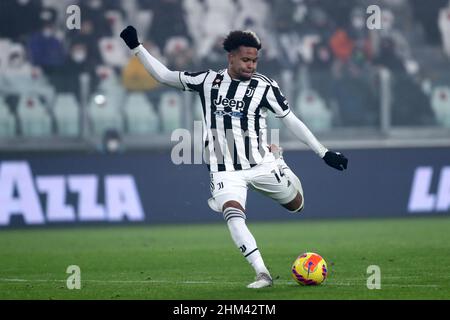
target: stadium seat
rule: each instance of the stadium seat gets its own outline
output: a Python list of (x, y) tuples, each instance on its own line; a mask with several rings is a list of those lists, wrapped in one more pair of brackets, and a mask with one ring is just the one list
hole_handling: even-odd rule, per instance
[(53, 108), (58, 132), (59, 135), (62, 136), (77, 137), (80, 133), (80, 109), (74, 94), (68, 93), (64, 94), (59, 94), (56, 98), (55, 103)]
[(13, 94), (22, 95), (29, 95), (38, 96), (44, 99), (47, 103), (51, 103), (55, 98), (56, 94), (55, 90), (45, 79), (39, 78), (35, 78), (34, 76), (24, 75), (9, 75), (5, 77), (5, 86), (8, 92)]
[(52, 128), (51, 119), (49, 114), (44, 106), (40, 101), (38, 97), (34, 95), (22, 95), (19, 101), (19, 104), (17, 110), (18, 117), (21, 124), (22, 132), (23, 136), (34, 137), (48, 136), (52, 135)]
[(332, 113), (326, 106), (324, 101), (315, 91), (311, 90), (307, 90), (300, 92), (296, 102), (296, 110), (297, 114), (306, 125), (312, 130), (317, 132), (320, 131), (325, 131), (331, 128), (332, 122)]
[(92, 133), (96, 135), (103, 135), (106, 130), (110, 129), (114, 129), (120, 132), (124, 131), (123, 130), (123, 121), (121, 113), (116, 100), (113, 98), (99, 94), (93, 94), (90, 104), (88, 108), (88, 113), (91, 123)]
[(434, 88), (432, 92), (431, 101), (431, 105), (434, 112), (437, 120), (439, 124), (446, 127), (450, 127), (450, 87), (444, 86), (439, 86)]
[(124, 46), (122, 40), (118, 38), (106, 37), (101, 38), (99, 43), (99, 47), (103, 60), (107, 65), (117, 67), (124, 67), (128, 61), (127, 51), (126, 51)]
[(12, 42), (8, 39), (0, 38), (0, 73), (3, 73), (7, 67), (8, 66), (9, 54), (11, 43)]
[(161, 95), (159, 106), (159, 111), (161, 116), (162, 126), (164, 132), (171, 132), (176, 129), (182, 126), (181, 118), (182, 98), (181, 94), (175, 91), (167, 91)]
[(125, 119), (127, 126), (129, 134), (143, 134), (154, 133), (158, 131), (158, 121), (159, 121), (152, 104), (148, 100), (144, 94), (140, 93), (131, 93), (127, 98), (124, 107), (124, 111)]
[(98, 71), (98, 75), (101, 79), (96, 91), (107, 96), (116, 100), (118, 104), (123, 103), (126, 95), (126, 91), (121, 83), (119, 78), (116, 74), (113, 69), (103, 67)]
[(15, 136), (16, 132), (16, 121), (14, 117), (11, 113), (7, 105), (4, 101), (3, 97), (0, 96), (0, 138), (8, 137), (12, 137)]
[(8, 105), (5, 100), (3, 96), (0, 95), (0, 109), (5, 108), (3, 109), (7, 109), (9, 108)]

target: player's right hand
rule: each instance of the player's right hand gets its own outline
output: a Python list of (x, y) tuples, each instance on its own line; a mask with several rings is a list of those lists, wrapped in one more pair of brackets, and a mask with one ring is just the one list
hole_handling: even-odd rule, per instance
[(132, 49), (133, 49), (139, 46), (140, 43), (139, 42), (137, 37), (137, 33), (136, 29), (132, 26), (127, 26), (120, 34), (120, 36), (124, 41), (129, 48)]

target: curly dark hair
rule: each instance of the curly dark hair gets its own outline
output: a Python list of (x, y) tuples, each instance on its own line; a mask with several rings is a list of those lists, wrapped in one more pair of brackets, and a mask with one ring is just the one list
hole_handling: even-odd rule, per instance
[(256, 48), (257, 50), (261, 49), (261, 42), (254, 32), (250, 31), (231, 31), (226, 37), (223, 43), (223, 48), (228, 52), (238, 49), (240, 46), (244, 46)]

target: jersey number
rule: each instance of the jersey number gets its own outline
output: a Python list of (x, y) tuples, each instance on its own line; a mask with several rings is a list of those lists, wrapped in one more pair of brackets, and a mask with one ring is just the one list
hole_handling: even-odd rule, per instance
[(275, 169), (271, 171), (275, 176), (276, 180), (277, 178), (278, 183), (281, 183), (280, 175), (282, 178), (284, 175), (284, 173), (280, 170), (279, 169), (280, 176), (278, 176), (278, 174)]

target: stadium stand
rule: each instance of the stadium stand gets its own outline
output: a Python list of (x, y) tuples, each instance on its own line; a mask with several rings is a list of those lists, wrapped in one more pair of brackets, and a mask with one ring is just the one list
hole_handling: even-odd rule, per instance
[(436, 115), (438, 122), (442, 125), (450, 128), (450, 87), (446, 86), (440, 86), (434, 88), (432, 95), (432, 100), (431, 105)]
[(120, 107), (118, 101), (113, 97), (100, 94), (92, 96), (88, 111), (89, 116), (91, 123), (91, 133), (95, 135), (102, 136), (107, 130), (114, 129), (120, 132), (124, 131), (123, 130), (123, 119), (120, 111)]
[(63, 136), (76, 137), (80, 135), (80, 109), (78, 103), (74, 94), (68, 93), (62, 93), (57, 96), (53, 108), (53, 113), (55, 117), (56, 124), (58, 135)]
[[(325, 133), (342, 128), (379, 128), (383, 85), (378, 74), (381, 67), (392, 73), (390, 84), (390, 127), (448, 128), (448, 104), (442, 99), (444, 87), (450, 86), (449, 40), (450, 30), (450, 1), (436, 0), (431, 2), (398, 0), (392, 1), (347, 0), (325, 1), (303, 0), (261, 0), (249, 2), (242, 0), (204, 1), (200, 0), (160, 1), (42, 0), (2, 0), (0, 14), (0, 92), (9, 112), (2, 115), (11, 126), (17, 119), (17, 128), (4, 129), (5, 135), (28, 136), (41, 135), (74, 137), (80, 134), (80, 122), (88, 118), (91, 123), (82, 127), (92, 128), (92, 134), (98, 135), (111, 126), (126, 134), (165, 134), (175, 128), (192, 126), (189, 122), (200, 114), (184, 117), (185, 110), (198, 110), (195, 99), (188, 100), (161, 87), (126, 49), (118, 36), (122, 28), (132, 22), (137, 28), (146, 47), (171, 69), (194, 71), (225, 68), (226, 60), (221, 44), (224, 34), (233, 29), (251, 29), (257, 32), (263, 44), (258, 70), (277, 80), (293, 106), (313, 129)], [(373, 3), (382, 7), (382, 29), (370, 30), (366, 27), (367, 7)], [(78, 4), (83, 15), (80, 31), (66, 28), (67, 5)], [(41, 103), (31, 112), (23, 112), (23, 95), (35, 95)], [(132, 112), (140, 112), (150, 123), (146, 126), (131, 124), (138, 120)], [(105, 96), (105, 106), (94, 102), (99, 95)], [(425, 82), (430, 84), (429, 95), (421, 90)], [(269, 125), (279, 128), (276, 119), (268, 118)], [(30, 129), (35, 122), (42, 123), (41, 129)], [(89, 81), (82, 83), (81, 75), (88, 75)], [(141, 106), (129, 107), (135, 102)], [(89, 117), (80, 117), (85, 111)]]
[(17, 110), (21, 125), (22, 135), (26, 137), (44, 137), (52, 135), (52, 121), (46, 107), (42, 103), (37, 95), (31, 95), (25, 94), (21, 96)]
[(181, 116), (182, 116), (183, 101), (180, 93), (174, 90), (170, 90), (163, 93), (161, 97), (158, 109), (161, 116), (163, 131), (169, 133), (178, 128), (181, 128), (182, 120)]
[(9, 109), (9, 106), (5, 103), (4, 98), (0, 96), (0, 137), (9, 138), (10, 138), (16, 135), (16, 121)]
[(327, 130), (331, 128), (332, 124), (333, 117), (332, 113), (328, 108), (323, 100), (315, 91), (311, 90), (305, 91), (300, 93), (297, 99), (296, 104), (298, 114), (311, 129), (318, 132)]
[(124, 112), (127, 129), (127, 132), (131, 134), (147, 134), (154, 133), (158, 132), (159, 128), (158, 124), (159, 120), (155, 112), (155, 107), (151, 104), (143, 93), (132, 93), (128, 95), (128, 96), (124, 105)]

